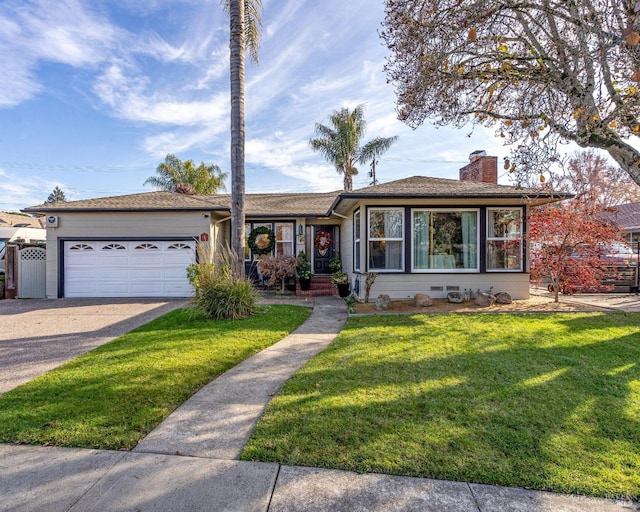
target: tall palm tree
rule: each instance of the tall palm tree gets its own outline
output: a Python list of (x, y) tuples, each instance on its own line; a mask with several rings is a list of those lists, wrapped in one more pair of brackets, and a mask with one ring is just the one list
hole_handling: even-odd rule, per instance
[(228, 173), (223, 173), (216, 164), (207, 165), (202, 161), (197, 168), (192, 160), (182, 161), (174, 155), (168, 154), (163, 163), (159, 164), (156, 170), (157, 176), (149, 177), (143, 184), (149, 184), (157, 189), (173, 191), (188, 194), (214, 194), (221, 190), (225, 190), (224, 181), (228, 176)]
[(344, 191), (352, 191), (353, 176), (358, 174), (357, 164), (362, 164), (373, 160), (388, 150), (391, 145), (397, 141), (398, 137), (377, 137), (363, 145), (361, 145), (366, 129), (366, 122), (364, 118), (364, 105), (357, 105), (351, 113), (347, 107), (334, 111), (329, 118), (330, 126), (317, 123), (315, 129), (318, 137), (309, 141), (313, 150), (322, 154), (330, 163), (334, 164), (338, 173), (344, 175)]
[(249, 50), (250, 56), (257, 64), (260, 39), (261, 13), (263, 8), (261, 0), (222, 0), (222, 4), (229, 16), (230, 22), (230, 88), (231, 110), (231, 174), (232, 180), (231, 203), (231, 236), (232, 272), (235, 277), (244, 277), (245, 218), (244, 209), (245, 179), (244, 165), (245, 155), (244, 83), (245, 51)]

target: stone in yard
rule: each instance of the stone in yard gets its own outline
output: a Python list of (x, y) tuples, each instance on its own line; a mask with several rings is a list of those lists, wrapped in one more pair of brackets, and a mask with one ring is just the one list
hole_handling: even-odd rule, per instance
[(511, 304), (512, 302), (512, 298), (508, 292), (500, 292), (495, 295), (496, 303), (501, 304)]
[(475, 304), (481, 307), (488, 307), (492, 306), (495, 302), (496, 301), (496, 297), (487, 293), (481, 293), (476, 297), (475, 302)]
[(391, 304), (391, 300), (389, 295), (385, 294), (380, 294), (382, 295), (379, 295), (374, 304), (375, 309), (380, 311), (383, 310), (388, 310)]
[(464, 299), (463, 295), (459, 292), (458, 292), (452, 291), (454, 292), (450, 292), (447, 294), (447, 298), (450, 303), (462, 303)]
[(428, 307), (433, 306), (433, 302), (432, 298), (428, 295), (427, 294), (417, 293), (414, 297), (414, 305), (417, 307)]

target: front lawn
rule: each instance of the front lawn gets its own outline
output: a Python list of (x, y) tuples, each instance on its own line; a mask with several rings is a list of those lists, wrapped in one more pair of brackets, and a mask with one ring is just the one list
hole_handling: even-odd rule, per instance
[(290, 464), (503, 485), (581, 494), (639, 499), (640, 491), (640, 314), (502, 314), (385, 316), (352, 318), (332, 345), (298, 372), (271, 402), (241, 458)]
[(310, 309), (298, 306), (281, 306), (273, 305), (253, 316), (240, 320), (210, 320), (189, 310), (177, 310), (157, 319), (15, 389), (0, 397), (0, 442), (10, 442), (110, 449), (131, 449), (171, 412), (200, 388), (241, 361), (282, 339), (301, 324), (310, 315)]

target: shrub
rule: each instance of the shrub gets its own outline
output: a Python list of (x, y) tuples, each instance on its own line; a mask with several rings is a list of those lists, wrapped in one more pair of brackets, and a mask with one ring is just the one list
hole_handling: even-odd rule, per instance
[(237, 278), (232, 275), (230, 261), (230, 251), (222, 251), (216, 263), (212, 262), (210, 256), (205, 258), (202, 254), (207, 248), (198, 247), (199, 254), (202, 262), (190, 265), (187, 269), (189, 280), (195, 289), (195, 297), (193, 301), (194, 308), (211, 318), (220, 319), (238, 319), (252, 315), (256, 308), (256, 294), (249, 280)]
[(279, 256), (262, 259), (257, 262), (258, 269), (266, 278), (266, 284), (272, 286), (281, 283), (281, 293), (284, 293), (284, 289), (287, 278), (293, 276), (297, 263), (297, 259), (292, 256), (277, 255)]
[(196, 296), (193, 301), (195, 309), (201, 311), (210, 318), (221, 319), (238, 319), (252, 315), (256, 308), (256, 295), (250, 280), (235, 278), (229, 273), (222, 272), (209, 274), (203, 274), (200, 278)]

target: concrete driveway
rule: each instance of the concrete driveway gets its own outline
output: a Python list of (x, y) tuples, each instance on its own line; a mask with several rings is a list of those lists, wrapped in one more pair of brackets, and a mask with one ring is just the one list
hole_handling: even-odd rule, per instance
[(97, 347), (172, 310), (186, 305), (188, 301), (180, 299), (32, 299), (26, 300), (6, 299), (0, 301), (0, 395), (63, 363)]

